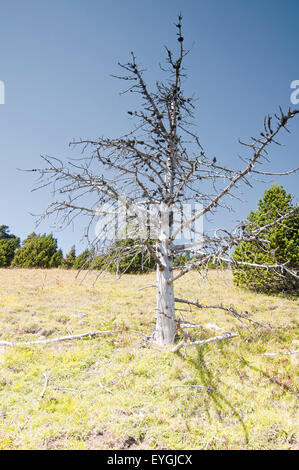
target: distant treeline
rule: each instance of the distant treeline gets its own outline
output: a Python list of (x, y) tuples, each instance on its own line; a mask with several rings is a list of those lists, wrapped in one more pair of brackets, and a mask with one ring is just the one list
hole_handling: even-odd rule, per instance
[[(122, 256), (118, 258), (116, 254), (115, 260), (107, 265), (105, 252), (96, 256), (92, 250), (86, 249), (77, 256), (75, 246), (73, 246), (64, 258), (62, 250), (58, 248), (57, 239), (54, 238), (52, 234), (45, 234), (39, 235), (35, 233), (31, 233), (22, 243), (16, 235), (11, 234), (7, 225), (2, 225), (0, 228), (0, 267), (35, 268), (57, 268), (81, 270), (82, 269), (94, 269), (99, 270), (104, 269), (111, 272), (142, 273), (147, 272), (155, 268), (155, 261), (150, 255), (144, 256), (144, 253), (133, 250), (136, 240), (130, 238), (115, 242), (109, 249), (109, 256), (111, 259), (111, 251), (117, 253), (122, 249)], [(178, 254), (174, 259), (174, 267), (181, 267), (191, 260), (191, 256), (189, 252)], [(215, 268), (212, 264), (210, 267)]]
[[(23, 242), (15, 235), (10, 233), (8, 225), (0, 225), (0, 267), (4, 268), (8, 267), (27, 268), (56, 268), (60, 267), (66, 269), (101, 269), (106, 268), (105, 257), (105, 253), (99, 256), (95, 256), (92, 250), (86, 249), (77, 256), (75, 246), (73, 246), (64, 258), (62, 250), (58, 248), (57, 239), (54, 238), (52, 234), (41, 234), (31, 233)], [(145, 272), (155, 267), (155, 263), (152, 257), (144, 258), (142, 254), (135, 253), (124, 256), (118, 261), (116, 257), (115, 262), (109, 264), (108, 270), (112, 272), (118, 271), (132, 273)], [(134, 240), (129, 239), (114, 243), (116, 251), (120, 244), (125, 245), (129, 248), (134, 246)]]
[[(291, 194), (287, 194), (283, 187), (276, 184), (264, 192), (264, 197), (259, 200), (257, 211), (251, 211), (241, 228), (245, 237), (235, 248), (230, 261), (220, 266), (224, 268), (232, 268), (234, 281), (238, 286), (269, 293), (276, 292), (299, 292), (299, 215), (298, 206), (293, 203)], [(137, 248), (143, 245), (138, 241), (130, 238), (114, 242), (104, 253), (96, 255), (94, 251), (86, 249), (76, 257), (75, 245), (64, 257), (61, 249), (58, 249), (57, 241), (52, 234), (39, 235), (32, 233), (21, 243), (20, 238), (10, 233), (8, 225), (1, 225), (0, 230), (0, 267), (42, 268), (87, 269), (107, 270), (111, 272), (128, 273), (143, 273), (155, 268), (155, 261), (152, 256)], [(192, 264), (195, 258), (187, 251), (175, 256), (173, 266), (177, 268)], [(252, 231), (256, 231), (262, 226), (262, 237), (252, 241), (243, 241), (250, 238)], [(215, 265), (201, 266), (197, 269), (213, 268), (217, 267), (217, 258), (215, 258)], [(290, 216), (276, 224), (276, 220), (290, 212)], [(148, 244), (153, 244), (154, 240), (149, 240)], [(280, 268), (285, 265), (286, 269)]]

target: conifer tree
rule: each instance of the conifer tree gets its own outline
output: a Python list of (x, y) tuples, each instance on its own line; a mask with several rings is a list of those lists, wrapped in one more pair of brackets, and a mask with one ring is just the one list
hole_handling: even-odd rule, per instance
[(76, 257), (75, 246), (73, 246), (69, 252), (63, 260), (62, 259), (61, 266), (65, 269), (69, 269), (73, 268)]
[(82, 253), (77, 256), (73, 264), (73, 268), (77, 270), (83, 269), (87, 269), (90, 267), (90, 263), (92, 259), (90, 251), (87, 249), (85, 249)]
[(57, 249), (57, 240), (53, 238), (52, 234), (48, 235), (45, 234), (39, 235), (32, 233), (22, 242), (22, 246), (16, 250), (14, 258), (12, 262), (12, 266), (26, 268), (51, 268), (60, 266), (62, 259), (62, 251)]
[(0, 267), (9, 267), (14, 257), (15, 251), (20, 245), (20, 239), (14, 235), (9, 233), (9, 227), (5, 225), (1, 225), (0, 228)]
[[(232, 265), (233, 269), (233, 277), (234, 281), (237, 285), (265, 292), (292, 291), (298, 291), (299, 287), (299, 280), (289, 273), (288, 269), (299, 275), (299, 211), (295, 211), (296, 207), (292, 202), (292, 196), (286, 192), (282, 186), (275, 184), (270, 189), (266, 190), (263, 197), (259, 201), (257, 211), (251, 211), (245, 224), (244, 231), (250, 226), (250, 230), (257, 230), (264, 226), (270, 225), (263, 233), (263, 238), (249, 242), (242, 241), (236, 248), (233, 255), (233, 260), (237, 261), (245, 261), (255, 266), (245, 265)], [(260, 268), (256, 265), (278, 265), (273, 269), (268, 269)], [(277, 219), (288, 214), (288, 213), (293, 212), (291, 216), (276, 223)], [(281, 269), (283, 265), (285, 269)]]

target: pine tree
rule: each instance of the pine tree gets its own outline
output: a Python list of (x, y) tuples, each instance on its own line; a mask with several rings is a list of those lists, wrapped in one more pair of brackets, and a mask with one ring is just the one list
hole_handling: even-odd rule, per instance
[(88, 269), (90, 265), (91, 257), (90, 251), (87, 249), (86, 249), (79, 255), (77, 257), (73, 264), (73, 268), (78, 270), (83, 269)]
[(65, 269), (72, 269), (74, 265), (74, 263), (76, 259), (75, 247), (74, 245), (66, 256), (62, 261), (61, 266)]
[(62, 251), (57, 249), (57, 240), (53, 238), (52, 234), (48, 235), (45, 234), (39, 235), (32, 233), (23, 241), (21, 248), (17, 249), (11, 265), (15, 267), (31, 268), (35, 267), (42, 268), (48, 268), (57, 267), (61, 264), (62, 258)]
[[(155, 268), (155, 260), (146, 249), (142, 250), (135, 249), (137, 245), (140, 245), (141, 241), (137, 239), (128, 238), (123, 240), (118, 240), (109, 247), (109, 252), (105, 254), (109, 259), (113, 255), (113, 261), (108, 268), (109, 272), (124, 273), (144, 273)], [(100, 257), (98, 257), (96, 269), (101, 269), (100, 262)], [(149, 243), (152, 247), (153, 241), (150, 239)], [(103, 259), (102, 266), (106, 264)]]
[(14, 257), (15, 251), (20, 245), (20, 239), (14, 235), (9, 233), (9, 227), (5, 225), (1, 225), (0, 228), (0, 267), (9, 267)]
[[(250, 212), (248, 219), (244, 226), (244, 231), (248, 231), (247, 221), (251, 225), (250, 231), (257, 230), (262, 226), (270, 225), (268, 229), (264, 230), (263, 241), (241, 242), (236, 248), (233, 255), (234, 261), (246, 261), (253, 266), (233, 265), (233, 275), (234, 281), (237, 285), (264, 292), (294, 291), (298, 292), (299, 284), (298, 278), (289, 275), (287, 271), (281, 269), (281, 265), (285, 265), (286, 269), (291, 269), (298, 273), (299, 269), (299, 214), (297, 210), (288, 218), (283, 220), (279, 223), (274, 223), (277, 219), (295, 209), (296, 206), (292, 204), (292, 196), (286, 192), (283, 187), (276, 184), (269, 189), (265, 191), (263, 198), (259, 200), (258, 209)], [(280, 265), (277, 269), (265, 269), (254, 266), (255, 264), (266, 265)]]

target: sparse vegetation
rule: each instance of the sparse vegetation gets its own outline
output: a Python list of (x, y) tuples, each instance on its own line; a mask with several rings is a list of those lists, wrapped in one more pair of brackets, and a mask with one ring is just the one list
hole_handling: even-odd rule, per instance
[[(0, 341), (25, 341), (106, 329), (124, 329), (123, 334), (38, 346), (13, 348), (0, 346), (0, 448), (5, 449), (138, 449), (294, 449), (298, 447), (296, 432), (296, 377), (298, 356), (277, 354), (298, 350), (297, 323), (298, 299), (262, 295), (233, 286), (231, 272), (218, 273), (214, 270), (203, 280), (197, 271), (178, 281), (177, 291), (179, 296), (199, 298), (204, 302), (230, 304), (251, 314), (256, 320), (272, 325), (273, 329), (253, 328), (249, 331), (228, 314), (215, 310), (193, 310), (180, 312), (186, 319), (204, 326), (211, 323), (225, 331), (238, 331), (239, 337), (227, 342), (210, 344), (200, 349), (190, 348), (177, 354), (147, 343), (145, 338), (125, 331), (136, 329), (148, 335), (153, 329), (155, 312), (155, 289), (137, 290), (154, 282), (154, 274), (126, 275), (116, 282), (114, 275), (106, 274), (93, 286), (96, 273), (82, 274), (76, 280), (74, 271), (57, 269), (49, 270), (1, 270), (0, 271)], [(204, 338), (211, 335), (211, 330), (191, 330), (196, 337)], [(44, 375), (48, 376), (48, 384), (43, 398)], [(277, 356), (265, 356), (265, 352), (274, 352)]]

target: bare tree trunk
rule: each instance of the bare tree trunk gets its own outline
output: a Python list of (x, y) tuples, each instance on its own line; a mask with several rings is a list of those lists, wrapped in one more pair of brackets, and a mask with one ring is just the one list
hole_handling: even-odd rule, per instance
[(161, 204), (161, 234), (158, 254), (160, 262), (157, 266), (157, 315), (155, 336), (155, 340), (158, 345), (163, 346), (173, 344), (175, 339), (176, 329), (174, 301), (173, 276), (173, 258), (169, 246), (169, 212), (167, 207)]
[(172, 262), (168, 262), (168, 267), (167, 264), (163, 271), (159, 265), (157, 267), (157, 314), (155, 338), (156, 343), (161, 346), (173, 344), (175, 336), (176, 330), (174, 302), (174, 297), (173, 282), (168, 282), (172, 280)]

